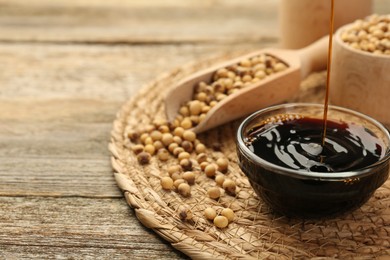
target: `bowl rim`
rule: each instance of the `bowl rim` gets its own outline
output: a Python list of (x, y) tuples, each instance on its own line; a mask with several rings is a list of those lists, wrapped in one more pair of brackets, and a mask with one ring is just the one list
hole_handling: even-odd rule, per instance
[[(319, 108), (324, 106), (323, 104), (309, 103), (284, 103), (286, 104), (281, 104), (264, 108), (253, 113), (243, 120), (237, 130), (236, 138), (237, 150), (256, 163), (261, 165), (266, 168), (283, 175), (287, 175), (302, 179), (320, 179), (329, 181), (352, 178), (354, 179), (370, 175), (371, 169), (387, 162), (390, 158), (390, 144), (382, 158), (375, 163), (356, 171), (334, 172), (330, 173), (314, 172), (308, 172), (296, 170), (280, 166), (269, 162), (254, 154), (245, 144), (243, 140), (243, 131), (248, 124), (252, 122), (252, 120), (260, 114), (282, 108), (305, 107), (315, 107)], [(378, 121), (364, 114), (344, 107), (329, 105), (328, 109), (349, 113), (362, 118), (368, 121), (376, 126), (385, 133), (385, 135), (390, 143), (390, 132), (385, 126)]]
[(370, 52), (357, 49), (353, 48), (346, 43), (341, 38), (342, 33), (349, 29), (349, 28), (354, 26), (354, 24), (353, 22), (345, 25), (344, 25), (337, 29), (334, 35), (334, 43), (336, 43), (342, 48), (344, 48), (348, 50), (353, 53), (355, 53), (361, 55), (365, 55), (365, 56), (377, 59), (389, 60), (390, 59), (390, 55), (379, 54), (375, 54)]

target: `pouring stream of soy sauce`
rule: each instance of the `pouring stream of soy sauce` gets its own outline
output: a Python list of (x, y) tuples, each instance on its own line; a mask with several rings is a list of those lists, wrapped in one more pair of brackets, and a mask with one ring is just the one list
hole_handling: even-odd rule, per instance
[(330, 82), (330, 78), (332, 59), (333, 36), (334, 26), (334, 0), (331, 0), (330, 24), (329, 33), (328, 55), (327, 58), (327, 70), (326, 87), (326, 91), (324, 103), (323, 123), (323, 127), (322, 142), (321, 141), (322, 146), (325, 146), (326, 133), (327, 123), (327, 116), (329, 100)]

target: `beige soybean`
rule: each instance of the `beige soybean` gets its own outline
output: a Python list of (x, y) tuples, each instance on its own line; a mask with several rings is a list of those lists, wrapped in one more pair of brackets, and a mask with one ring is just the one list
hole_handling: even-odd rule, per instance
[(168, 160), (170, 155), (168, 151), (166, 149), (162, 148), (158, 150), (157, 155), (160, 161), (166, 161)]
[(215, 168), (214, 164), (209, 164), (205, 167), (204, 171), (206, 175), (206, 176), (210, 177), (214, 177), (216, 173), (216, 166)]
[(274, 67), (274, 71), (276, 72), (280, 72), (286, 69), (287, 67), (284, 63), (278, 62), (280, 63), (276, 63)]
[(229, 179), (226, 179), (223, 183), (223, 187), (227, 192), (231, 194), (235, 194), (236, 188), (236, 184), (233, 180)]
[(218, 170), (222, 172), (226, 172), (228, 169), (228, 165), (229, 163), (227, 159), (223, 158), (219, 158), (216, 162), (217, 166), (218, 166)]
[(166, 125), (162, 125), (160, 126), (159, 126), (158, 130), (162, 133), (166, 133), (170, 132), (170, 130), (168, 126)]
[(216, 184), (222, 187), (223, 184), (225, 180), (225, 176), (221, 174), (220, 174), (216, 176), (215, 179)]
[(178, 187), (177, 189), (179, 193), (180, 194), (184, 197), (189, 197), (191, 194), (191, 186), (190, 188), (189, 184), (185, 183), (181, 183)]
[(169, 166), (167, 170), (170, 175), (172, 175), (172, 174), (177, 172), (181, 172), (181, 167), (178, 165), (173, 165)]
[(128, 132), (127, 135), (130, 140), (130, 141), (135, 142), (137, 141), (139, 137), (140, 137), (138, 132), (136, 131), (132, 131), (132, 130)]
[(198, 115), (200, 114), (202, 109), (202, 105), (200, 101), (196, 100), (195, 100), (191, 102), (189, 106), (189, 110), (191, 115)]
[(145, 152), (142, 152), (138, 154), (137, 157), (138, 162), (142, 165), (147, 164), (148, 164), (151, 158), (151, 155), (149, 153)]
[(172, 177), (173, 181), (175, 181), (179, 179), (182, 179), (182, 174), (180, 172), (176, 172), (172, 174), (171, 175), (171, 179)]
[(233, 221), (235, 217), (235, 214), (232, 209), (228, 208), (224, 208), (221, 212), (221, 215), (226, 217), (227, 218), (229, 223)]
[(189, 130), (185, 130), (183, 133), (183, 139), (189, 141), (193, 142), (194, 141), (196, 140), (196, 134), (192, 131)]
[(153, 144), (153, 145), (157, 151), (162, 148), (164, 148), (164, 146), (162, 142), (160, 141), (155, 141)]
[(192, 219), (193, 215), (191, 210), (189, 208), (185, 207), (181, 207), (180, 211), (179, 212), (179, 218), (183, 221), (187, 220), (187, 221)]
[(162, 142), (165, 146), (169, 146), (172, 142), (173, 144), (173, 137), (171, 133), (164, 133), (162, 136), (161, 140)]
[(193, 151), (194, 147), (193, 143), (189, 141), (186, 140), (182, 142), (181, 145), (181, 146), (186, 152), (191, 153)]
[(228, 219), (224, 216), (218, 216), (214, 218), (213, 222), (216, 227), (220, 228), (224, 228), (228, 226)]
[(154, 140), (149, 136), (144, 140), (144, 144), (146, 145), (151, 144), (153, 144)]
[(206, 218), (206, 219), (210, 220), (214, 220), (214, 219), (217, 215), (216, 210), (210, 207), (209, 207), (204, 210), (204, 214)]
[(161, 181), (161, 184), (162, 188), (166, 190), (170, 190), (173, 189), (174, 185), (172, 184), (174, 183), (172, 178), (170, 177), (162, 177), (160, 183)]
[(189, 129), (193, 127), (192, 122), (190, 119), (190, 118), (187, 117), (185, 118), (180, 122), (180, 126), (185, 129)]
[(202, 162), (207, 162), (208, 158), (206, 154), (205, 153), (201, 153), (197, 155), (196, 159), (199, 164), (204, 163)]
[(183, 148), (178, 146), (179, 147), (174, 148), (173, 153), (176, 157), (177, 156), (181, 153), (185, 151), (184, 150)]
[(187, 106), (183, 106), (179, 109), (179, 113), (184, 116), (185, 116), (185, 117), (190, 115), (190, 111), (188, 107)]
[(217, 187), (212, 187), (208, 189), (207, 192), (208, 196), (212, 199), (219, 199), (221, 195), (220, 189)]
[(150, 155), (154, 155), (155, 151), (156, 151), (155, 147), (151, 144), (147, 144), (146, 146), (145, 144), (144, 151), (146, 152), (150, 154)]
[(199, 116), (199, 123), (201, 120), (202, 116), (206, 116), (206, 112), (207, 113), (210, 111), (211, 107), (209, 106), (203, 106), (202, 109), (201, 113), (202, 112)]
[(200, 143), (196, 145), (195, 150), (197, 154), (205, 153), (206, 149), (206, 146), (204, 144)]
[[(196, 99), (202, 102), (206, 102), (208, 101), (208, 97), (206, 93), (204, 92), (198, 92), (200, 93), (196, 94)], [(203, 111), (203, 108), (202, 109)]]
[(183, 141), (181, 137), (177, 136), (173, 136), (173, 139), (172, 139), (174, 143), (178, 143), (176, 144), (181, 145), (182, 141)]
[(176, 189), (177, 189), (180, 184), (185, 183), (185, 180), (180, 178), (178, 179), (176, 179), (173, 184)]
[(191, 185), (195, 183), (195, 177), (196, 177), (194, 172), (190, 171), (186, 171), (188, 172), (184, 172), (182, 176), (182, 177), (187, 183)]
[(178, 160), (180, 161), (184, 159), (188, 159), (190, 158), (190, 154), (187, 152), (184, 151), (179, 154), (178, 155)]
[(196, 115), (197, 116), (194, 115), (190, 116), (190, 119), (193, 125), (195, 125), (199, 124), (200, 120), (199, 121), (199, 117), (200, 116)]
[(172, 153), (174, 153), (174, 150), (180, 146), (176, 143), (172, 143), (168, 146), (168, 150)]
[(184, 171), (188, 171), (192, 170), (192, 162), (188, 159), (184, 159), (180, 161), (180, 165)]
[(158, 141), (162, 139), (162, 133), (160, 131), (154, 130), (150, 135), (150, 136), (153, 140), (154, 141)]
[(144, 143), (146, 138), (150, 136), (148, 135), (150, 134), (144, 133), (142, 135), (141, 133), (140, 140), (143, 144)]
[(200, 166), (201, 170), (204, 171), (207, 166), (208, 165), (210, 164), (206, 161), (203, 162), (201, 162), (199, 166)]
[(131, 149), (132, 149), (132, 150), (136, 155), (144, 151), (144, 146), (141, 144), (135, 144), (137, 145), (133, 145)]
[(182, 137), (183, 134), (185, 130), (183, 129), (185, 128), (180, 127), (176, 127), (173, 132), (174, 135), (177, 136)]

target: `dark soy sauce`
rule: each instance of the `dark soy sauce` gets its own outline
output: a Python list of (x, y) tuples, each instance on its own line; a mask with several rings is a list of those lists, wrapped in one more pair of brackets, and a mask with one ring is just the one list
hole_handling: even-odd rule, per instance
[[(332, 172), (351, 171), (364, 168), (380, 160), (384, 155), (385, 151), (383, 142), (367, 129), (362, 126), (357, 124), (331, 121), (327, 120), (327, 135), (322, 146), (322, 137), (323, 119), (297, 117), (290, 116), (290, 119), (267, 123), (251, 129), (246, 142), (249, 149), (261, 158), (273, 164), (293, 169), (314, 172)], [(283, 118), (288, 118), (285, 114)]]

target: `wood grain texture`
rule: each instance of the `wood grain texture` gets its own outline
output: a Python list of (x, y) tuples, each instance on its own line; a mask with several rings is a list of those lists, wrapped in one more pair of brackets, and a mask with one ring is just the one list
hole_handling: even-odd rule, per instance
[(133, 212), (122, 198), (118, 199), (57, 198), (42, 198), (38, 197), (30, 198), (0, 197), (0, 221), (1, 225), (0, 234), (0, 258), (5, 259), (37, 258), (53, 258), (84, 259), (88, 258), (99, 259), (117, 258), (124, 259), (173, 259), (182, 259), (186, 257), (177, 251), (172, 250), (171, 246), (143, 226), (137, 221)]
[[(214, 42), (222, 42), (241, 43), (250, 41), (275, 40), (278, 36), (278, 30), (276, 26), (277, 17), (276, 12), (279, 0), (248, 0), (244, 3), (239, 0), (220, 1), (214, 0), (200, 1), (193, 0), (187, 1), (165, 0), (144, 1), (140, 0), (132, 1), (106, 1), (102, 0), (80, 1), (74, 1), (61, 0), (57, 1), (43, 0), (34, 0), (30, 1), (16, 0), (11, 1), (0, 0), (0, 41), (7, 42), (56, 42), (89, 43), (170, 43), (191, 42), (195, 43)], [(374, 10), (378, 13), (389, 13), (389, 0), (376, 0)]]
[(274, 26), (276, 17), (273, 11), (276, 7), (278, 1), (270, 0), (257, 1), (251, 0), (243, 4), (239, 0), (217, 1), (173, 1), (156, 0), (152, 1), (105, 1), (101, 0), (83, 1), (70, 1), (62, 0), (58, 1), (40, 0), (27, 1), (18, 0), (10, 2), (6, 0), (0, 0), (0, 18), (3, 25), (0, 29), (0, 41), (25, 41), (56, 42), (143, 43), (213, 42), (218, 41), (242, 42), (267, 38), (273, 39), (278, 36)]
[(86, 99), (123, 101), (132, 95), (143, 85), (152, 80), (159, 74), (168, 72), (179, 66), (212, 56), (220, 55), (222, 53), (240, 50), (252, 50), (262, 48), (270, 44), (266, 42), (249, 42), (235, 45), (225, 44), (209, 44), (195, 45), (191, 44), (169, 45), (124, 45), (112, 46), (108, 45), (26, 44), (10, 44), (0, 43), (0, 60), (1, 64), (0, 75), (1, 84), (0, 91), (0, 105), (5, 101), (24, 98), (30, 102), (37, 99), (50, 99), (55, 107), (55, 98)]

